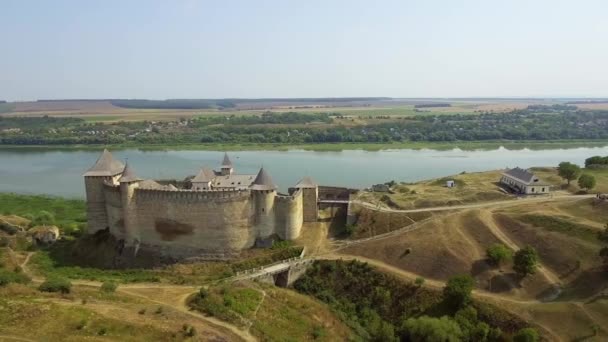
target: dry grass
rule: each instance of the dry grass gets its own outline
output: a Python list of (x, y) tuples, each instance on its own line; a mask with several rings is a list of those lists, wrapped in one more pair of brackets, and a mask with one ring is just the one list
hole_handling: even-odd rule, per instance
[[(494, 171), (462, 174), (410, 184), (403, 183), (399, 184), (392, 188), (394, 194), (362, 192), (361, 199), (373, 202), (382, 201), (383, 196), (388, 195), (392, 201), (393, 206), (405, 209), (460, 205), (488, 201), (506, 200), (514, 197), (503, 190), (497, 183), (501, 176), (502, 171)], [(452, 188), (446, 187), (446, 180), (455, 180), (456, 186)]]

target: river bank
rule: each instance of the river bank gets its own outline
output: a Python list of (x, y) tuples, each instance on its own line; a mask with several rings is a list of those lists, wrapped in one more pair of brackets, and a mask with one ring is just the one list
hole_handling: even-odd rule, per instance
[(95, 151), (107, 148), (114, 150), (123, 150), (136, 149), (144, 151), (169, 151), (178, 150), (201, 151), (286, 151), (293, 150), (316, 151), (347, 151), (352, 150), (375, 151), (408, 149), (413, 150), (421, 150), (425, 149), (443, 151), (457, 149), (466, 151), (485, 150), (493, 150), (503, 148), (510, 150), (521, 150), (525, 149), (534, 150), (575, 148), (584, 147), (601, 147), (608, 146), (608, 140), (557, 140), (535, 141), (512, 141), (503, 140), (499, 141), (463, 141), (441, 142), (429, 142), (425, 141), (417, 142), (411, 141), (395, 143), (330, 143), (308, 144), (221, 144), (217, 143), (207, 144), (137, 144), (93, 145), (0, 145), (0, 150), (26, 150), (85, 151)]

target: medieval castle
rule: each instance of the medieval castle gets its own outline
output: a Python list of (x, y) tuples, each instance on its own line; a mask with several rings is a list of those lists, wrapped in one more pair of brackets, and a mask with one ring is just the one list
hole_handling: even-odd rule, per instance
[(256, 175), (237, 174), (229, 157), (225, 154), (219, 172), (203, 167), (198, 174), (179, 185), (168, 184), (158, 181), (138, 178), (129, 163), (123, 164), (115, 158), (105, 149), (95, 164), (84, 174), (87, 205), (88, 233), (93, 234), (106, 228), (113, 236), (136, 251), (140, 248), (152, 249), (164, 255), (176, 258), (206, 255), (230, 255), (258, 244), (264, 245), (275, 236), (288, 241), (299, 237), (303, 222), (317, 221), (319, 188), (310, 178), (305, 177), (285, 194), (280, 194), (267, 171), (261, 168)]

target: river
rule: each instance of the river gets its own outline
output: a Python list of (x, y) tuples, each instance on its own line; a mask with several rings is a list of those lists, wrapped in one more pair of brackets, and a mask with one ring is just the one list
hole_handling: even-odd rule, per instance
[[(262, 165), (267, 170), (283, 192), (304, 176), (310, 176), (320, 184), (363, 188), (374, 184), (392, 180), (409, 182), (452, 175), (463, 171), (470, 172), (512, 167), (553, 166), (564, 160), (582, 165), (587, 157), (598, 155), (608, 155), (608, 147), (537, 150), (509, 150), (502, 148), (491, 150), (464, 151), (457, 149), (445, 151), (429, 150), (396, 150), (374, 151), (351, 150), (338, 152), (319, 152), (298, 150), (282, 151), (243, 151), (229, 152), (237, 173), (255, 174)], [(29, 194), (46, 194), (76, 198), (84, 198), (84, 187), (82, 175), (99, 157), (99, 151), (31, 150), (8, 149), (0, 151), (0, 192), (13, 192)], [(224, 152), (214, 151), (142, 151), (133, 149), (112, 152), (117, 159), (128, 159), (138, 176), (146, 178), (181, 179), (197, 173), (202, 166), (218, 168)]]

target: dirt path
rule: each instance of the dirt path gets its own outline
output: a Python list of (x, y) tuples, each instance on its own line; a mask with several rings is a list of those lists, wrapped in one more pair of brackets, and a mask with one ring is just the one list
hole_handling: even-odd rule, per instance
[[(479, 216), (480, 219), (490, 230), (499, 240), (514, 251), (518, 251), (520, 247), (506, 235), (496, 223), (493, 216), (491, 211), (487, 210), (481, 210)], [(557, 285), (561, 285), (561, 281), (557, 275), (539, 262), (538, 271), (551, 283)]]
[[(140, 283), (138, 284), (130, 284), (120, 285), (116, 291), (127, 295), (144, 299), (150, 302), (169, 307), (180, 312), (196, 318), (218, 328), (227, 330), (245, 341), (258, 341), (248, 331), (244, 331), (228, 323), (212, 317), (208, 317), (197, 312), (191, 311), (187, 304), (187, 298), (198, 291), (199, 287), (184, 285), (173, 285)], [(145, 295), (136, 291), (144, 289), (177, 289), (184, 290), (187, 292), (171, 301), (160, 301)], [(39, 277), (32, 273), (28, 266), (29, 261), (34, 253), (30, 251), (21, 265), (23, 272), (31, 278), (33, 282), (39, 283), (44, 282), (44, 278)], [(74, 280), (71, 284), (79, 286), (101, 287), (102, 283), (96, 281)]]
[(0, 342), (9, 341), (14, 341), (33, 342), (38, 342), (35, 340), (29, 339), (21, 337), (9, 335), (0, 335)]
[(466, 209), (476, 209), (494, 207), (502, 207), (515, 206), (529, 203), (550, 202), (560, 201), (577, 200), (588, 198), (593, 198), (597, 195), (553, 195), (549, 197), (530, 197), (511, 200), (500, 201), (479, 203), (464, 205), (433, 207), (413, 209), (394, 209), (385, 207), (381, 207), (378, 205), (370, 202), (355, 200), (351, 202), (373, 210), (385, 212), (406, 213), (428, 212), (439, 211), (459, 210)]

